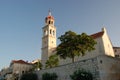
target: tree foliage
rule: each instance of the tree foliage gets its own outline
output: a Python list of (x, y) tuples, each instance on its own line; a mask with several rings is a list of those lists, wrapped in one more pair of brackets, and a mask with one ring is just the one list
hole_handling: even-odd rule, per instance
[(56, 73), (44, 73), (42, 76), (42, 80), (57, 80), (58, 77)]
[(27, 73), (22, 75), (20, 80), (38, 80), (38, 78), (37, 74), (33, 73)]
[(86, 71), (82, 69), (80, 70), (81, 69), (77, 70), (71, 75), (70, 76), (71, 79), (74, 80), (93, 80), (93, 77), (91, 73)]
[(51, 55), (47, 61), (46, 62), (46, 66), (44, 67), (48, 68), (51, 68), (59, 65), (59, 60), (57, 55)]
[(61, 58), (66, 59), (67, 57), (72, 58), (72, 62), (74, 62), (74, 57), (77, 56), (81, 56), (85, 55), (85, 52), (90, 51), (95, 49), (94, 45), (96, 44), (95, 40), (90, 36), (85, 33), (80, 34), (76, 34), (76, 33), (71, 31), (67, 31), (66, 33), (65, 31), (65, 34), (60, 36), (58, 39), (60, 39), (61, 43), (58, 45), (57, 50), (57, 56), (58, 54)]

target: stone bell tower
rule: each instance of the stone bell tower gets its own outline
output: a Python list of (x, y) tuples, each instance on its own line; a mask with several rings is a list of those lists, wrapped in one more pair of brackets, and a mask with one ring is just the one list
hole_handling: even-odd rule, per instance
[(45, 25), (42, 29), (43, 33), (42, 42), (42, 50), (41, 48), (42, 52), (42, 62), (44, 68), (45, 66), (45, 64), (49, 57), (49, 56), (53, 54), (53, 49), (56, 48), (56, 28), (54, 24), (55, 21), (53, 15), (52, 17), (50, 10), (48, 14), (48, 15), (45, 19)]

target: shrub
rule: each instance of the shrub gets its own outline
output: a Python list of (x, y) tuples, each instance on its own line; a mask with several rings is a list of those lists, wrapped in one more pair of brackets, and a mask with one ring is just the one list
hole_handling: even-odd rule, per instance
[(71, 75), (70, 76), (72, 80), (93, 80), (93, 77), (91, 73), (86, 71), (82, 69), (80, 70), (81, 69), (77, 70)]
[(42, 76), (42, 80), (57, 80), (58, 77), (56, 73), (44, 73)]
[(33, 73), (27, 73), (22, 75), (20, 80), (38, 80), (37, 74)]

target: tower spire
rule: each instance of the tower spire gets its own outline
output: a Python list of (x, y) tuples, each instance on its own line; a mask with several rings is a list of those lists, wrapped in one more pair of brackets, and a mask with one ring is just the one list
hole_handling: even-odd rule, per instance
[(51, 16), (51, 10), (49, 9), (48, 15)]

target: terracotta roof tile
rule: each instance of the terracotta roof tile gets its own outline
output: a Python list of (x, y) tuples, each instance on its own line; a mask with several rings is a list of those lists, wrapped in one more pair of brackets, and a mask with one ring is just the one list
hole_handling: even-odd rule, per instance
[(104, 33), (104, 31), (103, 31), (90, 35), (91, 36), (95, 39), (101, 37), (102, 37), (102, 36)]
[(22, 60), (14, 60), (11, 62), (15, 63), (26, 64), (32, 64), (30, 63), (26, 62)]
[(120, 47), (113, 47), (113, 49), (120, 49)]

